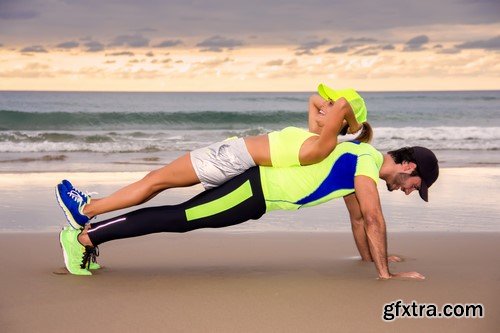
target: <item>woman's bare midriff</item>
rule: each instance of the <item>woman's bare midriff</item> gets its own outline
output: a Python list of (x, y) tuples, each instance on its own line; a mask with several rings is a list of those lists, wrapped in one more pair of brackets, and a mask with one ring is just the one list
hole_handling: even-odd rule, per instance
[(272, 166), (270, 152), (269, 139), (267, 134), (265, 135), (253, 136), (245, 137), (244, 139), (247, 149), (254, 161), (257, 165), (266, 166)]

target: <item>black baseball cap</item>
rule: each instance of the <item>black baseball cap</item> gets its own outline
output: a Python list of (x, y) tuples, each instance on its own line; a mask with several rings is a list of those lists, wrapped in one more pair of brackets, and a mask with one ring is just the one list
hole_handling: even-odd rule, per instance
[(413, 150), (413, 154), (417, 165), (416, 169), (422, 181), (419, 192), (420, 196), (424, 201), (428, 202), (428, 189), (437, 179), (439, 175), (439, 170), (438, 161), (434, 153), (430, 150), (423, 147), (415, 146), (410, 148), (414, 149)]

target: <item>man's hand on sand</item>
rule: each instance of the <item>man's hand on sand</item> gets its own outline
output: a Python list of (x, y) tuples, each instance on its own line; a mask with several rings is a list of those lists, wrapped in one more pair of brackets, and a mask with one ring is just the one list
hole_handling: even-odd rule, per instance
[(391, 255), (389, 256), (388, 257), (388, 262), (393, 263), (397, 262), (401, 262), (404, 260), (400, 257), (395, 255)]
[(384, 280), (392, 279), (417, 280), (424, 280), (425, 278), (426, 277), (417, 272), (401, 272), (397, 273), (391, 273), (389, 278)]

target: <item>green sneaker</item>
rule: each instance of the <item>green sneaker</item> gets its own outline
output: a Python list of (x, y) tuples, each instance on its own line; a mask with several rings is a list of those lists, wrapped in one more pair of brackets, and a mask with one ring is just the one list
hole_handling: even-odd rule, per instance
[(76, 229), (66, 228), (61, 231), (60, 236), (60, 242), (63, 252), (64, 259), (65, 265), (67, 269), (71, 274), (78, 275), (92, 275), (92, 273), (86, 269), (81, 267), (86, 265), (82, 265), (84, 257), (86, 251), (84, 246), (80, 244), (77, 238), (81, 231)]
[(89, 266), (89, 270), (96, 270), (101, 269), (100, 263), (99, 265), (97, 262), (90, 262)]
[(85, 248), (85, 253), (83, 253), (83, 260), (82, 265), (83, 267), (87, 266), (86, 268), (89, 270), (97, 270), (101, 268), (101, 266), (96, 262), (96, 258), (99, 254), (99, 250), (97, 246), (93, 247), (88, 246), (86, 247)]

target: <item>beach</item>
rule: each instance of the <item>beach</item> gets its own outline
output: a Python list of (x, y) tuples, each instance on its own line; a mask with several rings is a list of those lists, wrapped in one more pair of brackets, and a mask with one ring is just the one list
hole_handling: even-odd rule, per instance
[[(118, 332), (215, 333), (415, 333), (500, 333), (500, 1), (240, 1), (236, 0), (194, 1), (28, 1), (0, 0), (0, 333)], [(72, 225), (94, 229), (76, 240), (98, 246), (98, 270), (83, 271), (77, 267), (81, 257), (92, 255), (74, 241), (80, 230), (70, 229)], [(378, 270), (387, 277), (386, 258), (390, 272), (424, 279), (378, 279)], [(231, 182), (228, 176), (251, 165), (248, 154), (257, 166)], [(145, 181), (95, 205), (88, 203), (106, 197), (146, 177)], [(378, 264), (362, 261), (353, 234), (353, 226), (363, 257), (373, 254)], [(168, 186), (196, 183), (196, 176), (203, 183), (156, 192)], [(198, 152), (193, 171), (188, 161), (193, 150)], [(89, 222), (74, 211), (94, 215)], [(211, 184), (223, 187), (202, 193)], [(141, 201), (138, 206), (109, 210)], [(257, 220), (240, 221), (264, 212)]]
[[(499, 326), (500, 262), (499, 183), (500, 177), (499, 92), (446, 92), (366, 93), (375, 132), (374, 146), (382, 152), (409, 145), (422, 145), (435, 151), (440, 164), (440, 176), (429, 192), (429, 203), (422, 202), (417, 193), (388, 192), (383, 180), (377, 184), (387, 228), (389, 254), (401, 255), (406, 261), (389, 265), (392, 272), (417, 271), (426, 276), (426, 281), (378, 280), (374, 264), (361, 262), (353, 240), (348, 214), (342, 199), (314, 207), (295, 211), (273, 211), (259, 219), (223, 229), (199, 230), (184, 234), (158, 234), (101, 244), (98, 261), (105, 267), (89, 278), (66, 274), (57, 234), (67, 222), (55, 199), (54, 186), (65, 178), (95, 198), (110, 194), (190, 150), (233, 136), (256, 135), (291, 125), (305, 127), (307, 93), (124, 93), (0, 92), (0, 332), (117, 331), (216, 332), (496, 332)], [(484, 311), (482, 318), (433, 318), (400, 317), (384, 322), (384, 305), (406, 303), (433, 304), (440, 310), (446, 305), (480, 304)], [(174, 205), (185, 201), (204, 190), (201, 185), (165, 191), (141, 207)], [(100, 215), (94, 221), (101, 221), (138, 208), (132, 208)]]
[[(128, 241), (123, 240), (101, 245), (99, 261), (105, 266), (91, 277), (53, 274), (61, 271), (62, 259), (56, 233), (20, 234), (0, 234), (0, 252), (2, 284), (0, 291), (0, 324), (3, 332), (107, 331), (224, 332), (427, 332), (496, 332), (499, 324), (500, 265), (498, 255), (499, 233), (392, 233), (388, 238), (390, 252), (404, 257), (406, 262), (390, 264), (392, 271), (417, 270), (427, 277), (425, 281), (378, 281), (373, 264), (360, 262), (350, 233), (227, 233), (198, 231), (193, 233), (152, 235)], [(401, 318), (388, 322), (382, 321), (383, 305), (398, 300), (405, 302), (434, 303), (439, 307), (448, 304), (482, 303), (485, 311), (484, 318)]]
[[(57, 232), (65, 223), (63, 215), (55, 201), (52, 185), (66, 176), (86, 188), (108, 194), (117, 188), (143, 176), (146, 172), (84, 172), (8, 173), (0, 174), (3, 230), (0, 234), (0, 273), (2, 284), (0, 291), (0, 327), (6, 332), (50, 332), (70, 329), (76, 332), (89, 330), (116, 331), (223, 332), (330, 332), (391, 331), (496, 332), (500, 303), (496, 296), (500, 291), (499, 232), (495, 202), (498, 195), (494, 181), (500, 176), (499, 168), (444, 168), (439, 182), (433, 188), (431, 200), (427, 205), (415, 195), (407, 197), (400, 193), (390, 193), (380, 184), (379, 189), (387, 222), (389, 253), (402, 256), (406, 261), (389, 265), (392, 271), (418, 271), (426, 276), (426, 281), (378, 281), (374, 264), (361, 262), (349, 230), (349, 220), (343, 203), (337, 200), (327, 204), (294, 212), (274, 212), (258, 220), (219, 230), (200, 230), (185, 234), (159, 234), (101, 244), (99, 261), (105, 267), (90, 277), (66, 276)], [(446, 304), (483, 304), (485, 312), (484, 318), (400, 318), (386, 323), (382, 318), (383, 305), (398, 300), (405, 302), (433, 303), (440, 308)], [(145, 205), (150, 206), (183, 202), (203, 189), (198, 186), (167, 191)], [(118, 213), (108, 213), (98, 219), (109, 218)], [(24, 205), (25, 199), (32, 203), (28, 209)], [(484, 195), (474, 196), (474, 190)]]

